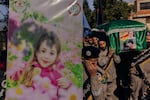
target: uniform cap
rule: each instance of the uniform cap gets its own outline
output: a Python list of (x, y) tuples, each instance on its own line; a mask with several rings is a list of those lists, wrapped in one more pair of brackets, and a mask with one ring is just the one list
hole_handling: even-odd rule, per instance
[(98, 58), (100, 50), (100, 49), (97, 48), (93, 46), (85, 46), (84, 48), (83, 46), (82, 53), (82, 57), (85, 59)]
[(98, 30), (100, 31), (96, 30), (92, 30), (92, 37), (96, 37), (101, 41), (107, 41), (107, 39), (106, 32), (104, 31)]

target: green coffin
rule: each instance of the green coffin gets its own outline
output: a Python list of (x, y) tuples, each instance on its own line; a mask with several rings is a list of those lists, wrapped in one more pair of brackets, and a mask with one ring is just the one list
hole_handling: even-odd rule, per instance
[(109, 43), (111, 48), (115, 49), (115, 50), (117, 54), (121, 52), (124, 52), (132, 50), (142, 50), (146, 48), (146, 28), (145, 24), (142, 23), (137, 21), (129, 20), (113, 20), (115, 21), (111, 21), (111, 22), (100, 25), (97, 26), (98, 29), (103, 30), (105, 31), (109, 39)]

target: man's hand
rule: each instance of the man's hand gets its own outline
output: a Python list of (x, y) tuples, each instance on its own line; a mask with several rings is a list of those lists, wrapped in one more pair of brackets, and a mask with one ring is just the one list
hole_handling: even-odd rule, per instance
[(114, 49), (111, 48), (109, 51), (108, 57), (111, 57), (114, 53), (115, 52)]
[(87, 69), (91, 76), (95, 76), (97, 71), (97, 62), (94, 62), (86, 60), (85, 62), (86, 66)]

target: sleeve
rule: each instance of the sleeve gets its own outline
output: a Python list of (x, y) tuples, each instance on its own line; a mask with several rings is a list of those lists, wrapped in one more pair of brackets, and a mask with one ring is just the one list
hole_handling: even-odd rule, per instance
[(110, 58), (107, 56), (99, 56), (98, 61), (99, 65), (102, 66), (106, 65), (109, 61)]
[(98, 77), (96, 76), (92, 76), (91, 79), (91, 89), (94, 97), (95, 96), (99, 96), (101, 92), (102, 88), (100, 84), (100, 82), (98, 82)]
[(114, 54), (113, 57), (116, 64), (117, 62), (117, 64), (121, 62), (121, 59), (119, 55)]
[(67, 89), (71, 87), (72, 85), (72, 80), (71, 82), (70, 77), (74, 74), (71, 72), (72, 71), (66, 68), (65, 67), (63, 63), (61, 62), (60, 61), (57, 65), (57, 70), (61, 73), (62, 77), (64, 77), (66, 79), (66, 83), (67, 81), (69, 85), (68, 85)]

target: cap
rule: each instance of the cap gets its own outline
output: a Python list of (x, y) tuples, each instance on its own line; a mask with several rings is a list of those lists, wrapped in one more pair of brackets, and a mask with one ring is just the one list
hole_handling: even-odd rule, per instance
[(83, 46), (82, 53), (82, 57), (85, 59), (98, 58), (100, 50), (100, 49), (93, 46), (85, 46), (84, 48)]
[(85, 36), (91, 38), (92, 36), (91, 32), (90, 34), (86, 35), (88, 36)]
[(96, 37), (101, 41), (107, 41), (106, 31), (105, 33), (105, 31), (97, 30), (92, 30), (92, 37)]
[(100, 34), (98, 33), (100, 32), (92, 31), (92, 33), (91, 37), (97, 37), (98, 38)]

